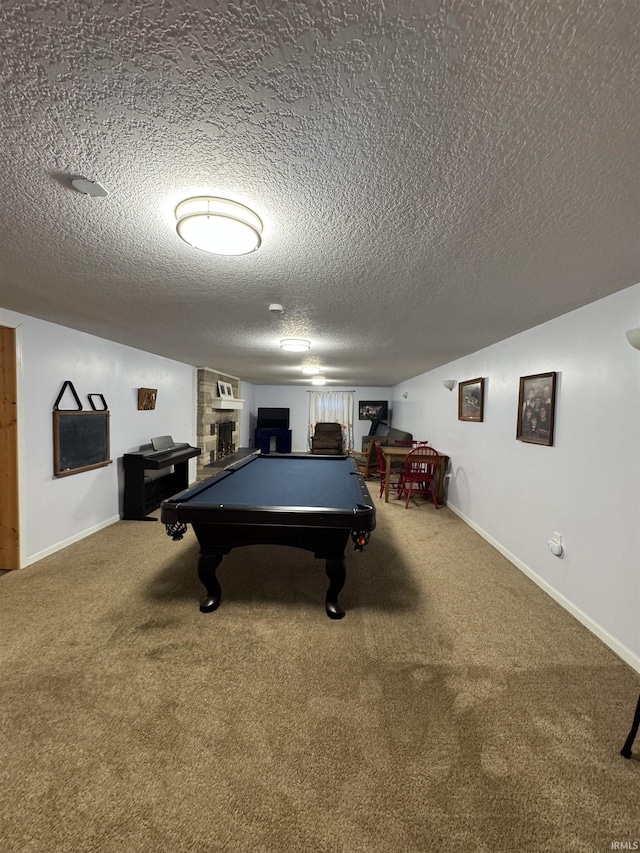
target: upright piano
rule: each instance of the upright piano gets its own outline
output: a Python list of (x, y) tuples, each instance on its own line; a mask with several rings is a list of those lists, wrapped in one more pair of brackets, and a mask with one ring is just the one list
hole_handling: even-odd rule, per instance
[[(171, 436), (161, 436), (151, 440), (150, 444), (142, 445), (138, 451), (123, 454), (123, 464), (125, 480), (123, 518), (127, 520), (157, 520), (147, 517), (149, 513), (158, 508), (163, 500), (188, 488), (188, 460), (201, 454), (201, 449), (185, 443), (175, 443)], [(159, 474), (166, 469), (165, 473)]]

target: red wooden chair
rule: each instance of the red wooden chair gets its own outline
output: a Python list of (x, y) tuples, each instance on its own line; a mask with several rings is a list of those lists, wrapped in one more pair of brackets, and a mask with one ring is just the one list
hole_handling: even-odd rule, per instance
[(398, 499), (406, 493), (406, 508), (408, 508), (410, 499), (415, 487), (416, 493), (430, 494), (437, 510), (439, 507), (433, 486), (440, 464), (440, 457), (437, 451), (428, 445), (422, 445), (415, 448), (407, 454), (401, 474), (398, 489)]

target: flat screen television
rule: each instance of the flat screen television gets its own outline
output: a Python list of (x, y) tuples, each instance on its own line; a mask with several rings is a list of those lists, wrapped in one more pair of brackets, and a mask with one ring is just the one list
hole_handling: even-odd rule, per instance
[(256, 428), (263, 429), (289, 429), (289, 408), (258, 408), (257, 421)]

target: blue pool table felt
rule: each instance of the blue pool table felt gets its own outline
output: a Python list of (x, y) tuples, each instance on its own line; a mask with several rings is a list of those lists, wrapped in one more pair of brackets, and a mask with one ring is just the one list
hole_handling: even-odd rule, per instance
[(219, 479), (208, 489), (204, 483), (202, 491), (190, 498), (190, 504), (211, 504), (233, 506), (310, 507), (344, 509), (351, 509), (360, 503), (362, 497), (351, 459), (341, 457), (334, 459), (302, 458), (286, 459), (285, 464), (280, 464), (277, 457), (268, 456), (256, 458), (246, 464), (229, 471), (223, 479)]

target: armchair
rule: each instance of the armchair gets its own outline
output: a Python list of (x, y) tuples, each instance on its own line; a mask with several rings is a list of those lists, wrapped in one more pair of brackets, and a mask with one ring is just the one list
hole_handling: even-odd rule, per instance
[(343, 443), (342, 428), (339, 423), (318, 422), (315, 427), (314, 434), (311, 440), (311, 454), (330, 455), (342, 455), (343, 451)]

